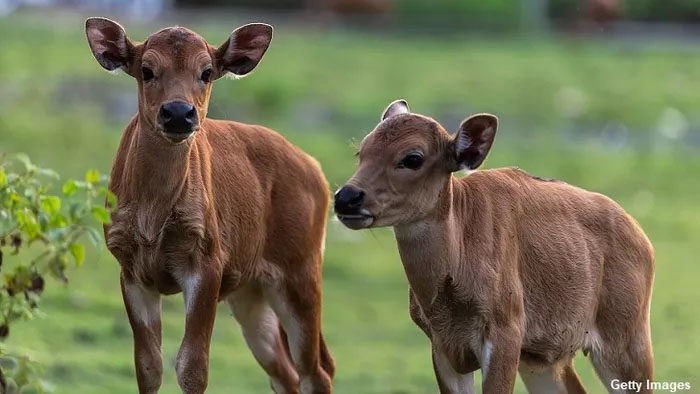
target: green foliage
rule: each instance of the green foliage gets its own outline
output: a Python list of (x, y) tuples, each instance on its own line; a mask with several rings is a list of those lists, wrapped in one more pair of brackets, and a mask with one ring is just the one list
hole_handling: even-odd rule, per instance
[(625, 2), (626, 10), (625, 14), (631, 19), (649, 21), (693, 22), (700, 22), (700, 0), (667, 0), (663, 1), (653, 0), (635, 0)]
[(413, 0), (399, 0), (397, 4), (399, 18), (409, 26), (420, 26), (433, 25), (445, 27), (445, 23), (452, 28), (487, 31), (501, 30), (518, 30), (520, 20), (521, 2), (509, 0), (468, 1), (452, 0), (435, 0), (431, 1)]
[(36, 377), (43, 373), (43, 367), (37, 362), (32, 360), (26, 356), (10, 356), (4, 355), (0, 357), (0, 367), (10, 378), (5, 381), (5, 393), (8, 394), (38, 394), (50, 391), (47, 384)]
[[(85, 246), (80, 241), (87, 233), (96, 248), (100, 245), (99, 236), (95, 236), (95, 223), (109, 224), (111, 208), (116, 204), (115, 196), (104, 187), (106, 178), (94, 170), (88, 171), (84, 181), (70, 180), (63, 185), (63, 196), (52, 195), (50, 182), (59, 179), (58, 174), (52, 170), (41, 168), (33, 164), (26, 154), (9, 155), (0, 156), (0, 269), (3, 276), (0, 288), (0, 339), (4, 340), (10, 334), (10, 327), (15, 321), (32, 319), (40, 314), (38, 307), (40, 298), (44, 290), (45, 278), (49, 277), (65, 283), (67, 279), (65, 272), (72, 260), (75, 266), (80, 266), (85, 258)], [(28, 387), (33, 387), (34, 392), (43, 392), (40, 383), (34, 377), (39, 367), (33, 363), (25, 356), (16, 357), (5, 354), (4, 359), (11, 367), (2, 367), (11, 374), (7, 377), (7, 392), (30, 392)], [(107, 200), (109, 209), (99, 205), (103, 199)]]
[(572, 20), (582, 16), (584, 12), (583, 1), (581, 0), (551, 0), (547, 2), (549, 16), (556, 19), (561, 19)]
[[(700, 0), (667, 0), (663, 1), (653, 0), (620, 0), (622, 12), (621, 18), (626, 20), (654, 22), (679, 22), (684, 23), (700, 21)], [(580, 0), (548, 0), (548, 10), (549, 16), (555, 19), (572, 21), (578, 18), (585, 17), (590, 6), (587, 2)]]

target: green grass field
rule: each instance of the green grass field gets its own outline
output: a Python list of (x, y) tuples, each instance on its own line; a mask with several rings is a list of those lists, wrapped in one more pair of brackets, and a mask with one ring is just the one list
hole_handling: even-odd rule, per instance
[[(657, 272), (651, 313), (657, 381), (687, 381), (700, 393), (700, 341), (700, 292), (696, 283), (700, 272), (700, 161), (698, 141), (677, 132), (700, 124), (700, 98), (695, 85), (700, 79), (700, 50), (660, 43), (634, 44), (570, 39), (388, 36), (281, 26), (266, 58), (253, 76), (239, 81), (218, 81), (214, 89), (213, 115), (271, 126), (320, 160), (333, 189), (344, 182), (354, 169), (354, 143), (374, 127), (384, 106), (397, 97), (407, 98), (414, 111), (436, 116), (451, 127), (472, 112), (490, 111), (502, 117), (499, 135), (485, 167), (519, 166), (539, 176), (552, 177), (612, 196), (640, 221), (656, 248)], [(102, 71), (90, 54), (82, 32), (83, 16), (32, 14), (0, 19), (0, 152), (26, 151), (41, 166), (54, 168), (69, 178), (79, 176), (89, 167), (107, 171), (129, 113), (121, 103), (134, 106), (135, 84), (127, 75), (112, 76)], [(337, 363), (336, 388), (337, 393), (436, 393), (428, 341), (408, 316), (407, 285), (391, 231), (382, 229), (355, 233), (330, 220), (324, 270), (324, 334)], [(71, 272), (68, 287), (51, 282), (41, 305), (46, 317), (14, 325), (7, 349), (25, 352), (45, 365), (45, 378), (59, 394), (135, 393), (130, 331), (119, 293), (117, 264), (105, 249), (93, 253), (82, 269)], [(267, 379), (247, 349), (235, 320), (222, 304), (217, 320), (211, 352), (209, 393), (268, 393)], [(178, 392), (173, 365), (183, 330), (182, 297), (166, 297), (163, 306), (165, 376), (162, 393)], [(245, 20), (223, 22), (223, 16), (216, 23), (191, 25), (216, 44)], [(576, 365), (591, 393), (606, 392), (581, 354)], [(133, 39), (142, 39), (153, 26), (133, 26), (125, 24)], [(604, 139), (592, 131), (610, 127), (625, 131)], [(621, 134), (625, 143), (609, 142)]]

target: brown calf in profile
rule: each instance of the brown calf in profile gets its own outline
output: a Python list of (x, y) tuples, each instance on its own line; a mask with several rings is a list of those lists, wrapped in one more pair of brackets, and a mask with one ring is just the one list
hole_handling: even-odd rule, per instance
[(210, 342), (218, 300), (226, 300), (240, 324), (247, 343), (259, 363), (268, 374), (276, 393), (330, 393), (334, 364), (321, 335), (321, 270), (326, 219), (329, 200), (327, 184), (317, 162), (273, 131), (262, 127), (206, 118), (212, 81), (228, 73), (241, 77), (252, 71), (264, 55), (272, 38), (271, 25), (251, 24), (236, 29), (224, 44), (216, 49), (191, 30), (179, 27), (166, 28), (149, 36), (143, 43), (130, 42), (120, 24), (103, 18), (87, 19), (86, 30), (90, 48), (100, 64), (108, 70), (122, 70), (138, 81), (139, 111), (127, 126), (113, 164), (110, 189), (119, 198), (112, 224), (104, 228), (108, 247), (121, 265), (121, 290), (134, 337), (134, 352), (139, 392), (157, 393), (162, 380), (160, 294), (184, 293), (186, 313), (185, 335), (176, 360), (177, 380), (184, 393), (203, 393), (207, 386)]
[(496, 134), (498, 118), (483, 113), (466, 119), (453, 138), (434, 119), (410, 113), (406, 101), (398, 100), (387, 108), (379, 125), (361, 142), (358, 171), (336, 194), (335, 210), (340, 221), (352, 229), (393, 226), (410, 289), (410, 315), (432, 341), (433, 362), (441, 393), (473, 393), (473, 372), (481, 367), (484, 393), (512, 393), (518, 370), (530, 393), (585, 393), (571, 361), (578, 349), (590, 354), (597, 373), (609, 389), (612, 379), (643, 382), (652, 378), (653, 366), (649, 320), (649, 310), (654, 267), (652, 246), (635, 220), (609, 198), (558, 181), (536, 178), (518, 169), (500, 169), (477, 172), (460, 179), (451, 174), (460, 169), (476, 169), (484, 161)]

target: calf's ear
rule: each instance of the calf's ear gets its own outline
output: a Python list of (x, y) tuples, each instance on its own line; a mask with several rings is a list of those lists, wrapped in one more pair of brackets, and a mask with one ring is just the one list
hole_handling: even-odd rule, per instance
[(125, 31), (121, 25), (116, 22), (106, 18), (94, 17), (87, 19), (85, 26), (87, 39), (91, 50), (98, 63), (104, 68), (109, 71), (117, 71), (121, 69), (131, 75), (131, 61), (133, 57), (133, 52), (134, 46), (127, 37)]
[(405, 99), (397, 99), (390, 104), (384, 111), (381, 117), (381, 121), (399, 114), (404, 113), (411, 113), (407, 103)]
[(233, 31), (229, 38), (215, 51), (216, 60), (218, 71), (218, 76), (222, 76), (230, 73), (237, 77), (245, 76), (253, 70), (261, 60), (269, 46), (273, 36), (273, 30), (272, 26), (262, 23), (252, 23), (240, 27)]
[(452, 171), (464, 169), (474, 170), (482, 164), (488, 153), (491, 147), (497, 131), (498, 125), (498, 118), (492, 114), (475, 114), (463, 121), (452, 141), (453, 166)]

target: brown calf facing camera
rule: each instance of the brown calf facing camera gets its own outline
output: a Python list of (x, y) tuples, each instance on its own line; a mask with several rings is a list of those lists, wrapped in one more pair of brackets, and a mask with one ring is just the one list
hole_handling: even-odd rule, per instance
[(246, 76), (258, 65), (272, 40), (272, 27), (261, 22), (238, 27), (223, 44), (215, 48), (194, 32), (182, 27), (170, 27), (155, 32), (142, 42), (131, 42), (120, 24), (104, 18), (88, 18), (85, 27), (91, 50), (100, 65), (109, 71), (122, 70), (137, 80), (139, 100), (138, 111), (125, 130), (114, 160), (109, 188), (119, 201), (110, 224), (105, 226), (106, 244), (121, 266), (121, 290), (134, 339), (134, 355), (139, 392), (157, 392), (162, 379), (160, 295), (183, 292), (185, 300), (185, 333), (175, 364), (179, 385), (185, 393), (203, 393), (207, 386), (209, 349), (217, 302), (224, 299), (241, 325), (246, 341), (277, 391), (299, 392), (301, 385), (317, 393), (331, 393), (334, 363), (321, 334), (321, 269), (326, 218), (329, 202), (328, 185), (316, 161), (269, 128), (207, 118), (212, 82), (227, 74)]

